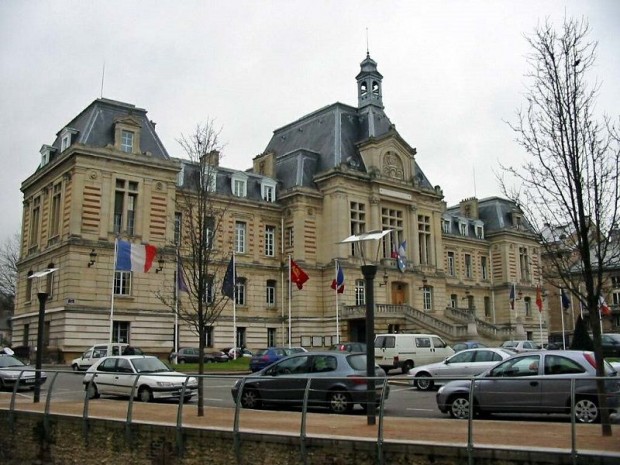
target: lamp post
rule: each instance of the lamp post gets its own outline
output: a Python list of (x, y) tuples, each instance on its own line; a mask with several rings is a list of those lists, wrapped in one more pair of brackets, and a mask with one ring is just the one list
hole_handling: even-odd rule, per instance
[[(387, 230), (383, 231), (375, 231), (349, 236), (340, 243), (358, 243), (362, 262), (361, 270), (365, 280), (365, 290), (366, 312), (365, 316), (366, 324), (366, 329), (365, 340), (366, 344), (367, 384), (367, 403), (366, 407), (367, 415), (367, 424), (372, 425), (376, 424), (376, 401), (375, 384), (374, 327), (374, 309), (375, 305), (374, 296), (374, 280), (376, 276), (380, 241), (387, 234), (393, 230)], [(364, 255), (364, 251), (361, 242), (374, 240), (378, 242), (376, 254), (374, 263), (367, 264)]]
[[(49, 293), (41, 291), (39, 281), (38, 282), (38, 291), (37, 295), (39, 302), (38, 324), (37, 331), (37, 342), (35, 364), (35, 382), (33, 398), (33, 403), (38, 403), (40, 399), (40, 385), (42, 362), (42, 354), (44, 334), (45, 314), (45, 306)], [(46, 269), (32, 274), (28, 277), (32, 279), (36, 278), (39, 279), (48, 275), (57, 270), (57, 268), (48, 268)]]

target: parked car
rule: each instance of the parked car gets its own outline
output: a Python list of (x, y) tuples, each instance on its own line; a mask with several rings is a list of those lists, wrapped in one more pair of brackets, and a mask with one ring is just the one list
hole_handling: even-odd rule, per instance
[(375, 361), (387, 372), (392, 369), (401, 369), (403, 374), (407, 374), (409, 370), (416, 366), (423, 365), (440, 361), (455, 353), (453, 349), (439, 336), (431, 334), (377, 334), (374, 341), (374, 347)]
[(367, 347), (365, 343), (357, 342), (346, 342), (342, 343), (334, 344), (328, 348), (330, 351), (333, 350), (349, 352), (361, 352), (366, 353), (366, 347)]
[(286, 350), (282, 347), (268, 347), (270, 348), (261, 349), (255, 352), (253, 356), (251, 357), (249, 365), (250, 371), (255, 372), (260, 370), (264, 368), (272, 363), (285, 357), (288, 355)]
[(205, 363), (222, 363), (227, 362), (230, 360), (229, 356), (225, 353), (221, 351), (213, 351), (205, 353), (204, 359)]
[[(231, 389), (232, 396), (235, 402), (239, 401), (244, 408), (259, 408), (265, 404), (280, 405), (302, 405), (306, 386), (311, 378), (308, 399), (309, 405), (329, 408), (333, 413), (349, 413), (357, 403), (364, 409), (367, 403), (366, 360), (366, 354), (335, 351), (298, 353), (284, 358), (265, 368), (236, 382)], [(376, 384), (376, 399), (380, 400), (384, 383), (377, 379)], [(385, 378), (385, 372), (377, 366), (375, 377)], [(389, 387), (386, 383), (385, 399), (389, 397)]]
[(71, 366), (74, 371), (79, 371), (86, 370), (101, 358), (112, 355), (144, 355), (143, 351), (126, 343), (105, 343), (94, 345), (83, 353), (82, 356), (72, 360)]
[(620, 334), (612, 333), (606, 333), (601, 335), (601, 340), (603, 355), (605, 357), (616, 358), (620, 358)]
[[(601, 419), (595, 380), (587, 378), (596, 376), (596, 361), (592, 352), (574, 351), (540, 351), (516, 354), (475, 378), (473, 395), (474, 413), (479, 415), (497, 413), (524, 413), (571, 414), (571, 379), (575, 379), (575, 398), (574, 409), (575, 421), (583, 423), (591, 423)], [(456, 418), (469, 418), (471, 380), (450, 381), (438, 390), (436, 398), (439, 410)], [(620, 380), (617, 373), (609, 363), (605, 362), (605, 384), (608, 406), (612, 412), (617, 410), (620, 400)]]
[(474, 376), (479, 374), (494, 366), (498, 363), (514, 355), (514, 352), (505, 349), (497, 348), (478, 348), (459, 351), (455, 354), (440, 362), (421, 366), (412, 369), (407, 373), (411, 378), (411, 384), (420, 390), (430, 390), (436, 385), (441, 385), (446, 383), (451, 380)]
[(190, 347), (180, 347), (177, 352), (170, 352), (169, 359), (170, 363), (174, 364), (195, 363), (199, 363), (199, 355), (200, 353), (198, 348)]
[[(30, 389), (34, 389), (36, 382), (36, 371), (33, 366), (25, 364), (13, 355), (2, 353), (0, 355), (0, 389), (13, 389), (19, 378), (19, 383), (18, 387)], [(47, 380), (47, 374), (43, 371), (41, 371), (39, 385), (42, 385)]]
[(228, 355), (230, 359), (242, 357), (252, 357), (253, 355), (252, 351), (251, 351), (246, 348), (235, 348), (228, 347), (221, 350)]
[(188, 401), (197, 393), (198, 381), (195, 377), (189, 377), (183, 373), (172, 370), (155, 356), (133, 355), (131, 356), (112, 356), (101, 359), (88, 369), (83, 379), (83, 383), (90, 399), (97, 398), (101, 395), (130, 396), (137, 376), (138, 378), (134, 394), (135, 398), (143, 402), (147, 402), (157, 399), (165, 399), (170, 398), (177, 399), (181, 397), (183, 384), (187, 384), (184, 395), (184, 402)]
[(463, 342), (460, 342), (453, 345), (452, 344), (452, 349), (456, 352), (457, 352), (468, 349), (480, 348), (484, 348), (488, 347), (487, 345), (482, 343), (478, 341), (467, 341)]
[(530, 340), (508, 340), (510, 341), (505, 341), (499, 346), (502, 348), (513, 350), (514, 352), (519, 353), (523, 352), (530, 351), (540, 350), (542, 347)]

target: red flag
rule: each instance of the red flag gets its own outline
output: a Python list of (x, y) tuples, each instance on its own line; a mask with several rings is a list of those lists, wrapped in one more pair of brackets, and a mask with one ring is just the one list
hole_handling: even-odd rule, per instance
[(538, 288), (537, 286), (536, 300), (536, 304), (539, 310), (539, 312), (542, 312), (543, 303), (542, 296), (542, 290), (540, 286)]
[(599, 307), (602, 314), (603, 315), (607, 316), (611, 315), (611, 310), (607, 304), (603, 296), (601, 294), (599, 297)]
[(290, 280), (295, 283), (300, 291), (303, 287), (303, 284), (308, 281), (309, 277), (291, 258), (290, 263)]

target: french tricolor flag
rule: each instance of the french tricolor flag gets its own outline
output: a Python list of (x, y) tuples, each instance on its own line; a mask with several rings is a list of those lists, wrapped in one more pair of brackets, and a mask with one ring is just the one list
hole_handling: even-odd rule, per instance
[(116, 249), (116, 271), (123, 271), (148, 272), (151, 267), (156, 256), (157, 250), (155, 246), (144, 244), (135, 244), (118, 239)]

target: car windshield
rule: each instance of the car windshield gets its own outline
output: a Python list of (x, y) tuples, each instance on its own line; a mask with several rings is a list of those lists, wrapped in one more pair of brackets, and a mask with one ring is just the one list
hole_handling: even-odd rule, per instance
[(517, 342), (515, 341), (505, 341), (501, 346), (501, 347), (508, 348), (515, 347), (517, 346)]
[(24, 366), (24, 363), (20, 361), (20, 360), (12, 356), (4, 356), (0, 357), (0, 368), (14, 367), (18, 367)]
[(136, 373), (151, 373), (168, 372), (172, 371), (162, 362), (156, 358), (137, 358), (132, 360)]

